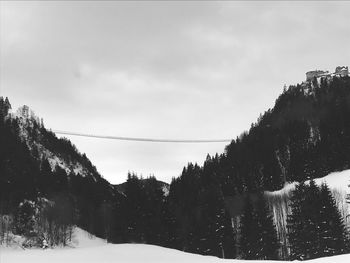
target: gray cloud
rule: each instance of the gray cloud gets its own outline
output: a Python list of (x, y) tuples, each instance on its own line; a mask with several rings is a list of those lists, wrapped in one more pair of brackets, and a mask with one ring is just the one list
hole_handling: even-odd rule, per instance
[[(247, 129), (260, 113), (272, 106), (284, 84), (293, 84), (303, 80), (305, 71), (316, 68), (332, 70), (336, 65), (348, 65), (350, 60), (349, 46), (350, 42), (350, 3), (346, 2), (215, 2), (183, 1), (149, 2), (90, 1), (86, 2), (1, 1), (0, 56), (1, 89), (15, 105), (28, 104), (45, 119), (48, 128), (125, 136), (171, 138), (234, 138)], [(123, 182), (128, 170), (140, 172), (146, 175), (151, 173), (168, 182), (172, 176), (177, 176), (188, 161), (202, 162), (207, 153), (223, 152), (224, 144), (193, 145), (178, 145), (114, 142), (70, 137), (80, 150), (86, 153), (104, 176), (113, 182)]]

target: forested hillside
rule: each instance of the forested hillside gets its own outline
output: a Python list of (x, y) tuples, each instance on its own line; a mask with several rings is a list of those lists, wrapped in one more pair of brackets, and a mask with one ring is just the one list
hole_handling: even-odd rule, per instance
[(55, 134), (45, 128), (42, 121), (38, 118), (25, 106), (21, 108), (15, 113), (10, 113), (11, 107), (9, 100), (0, 97), (0, 214), (9, 216), (9, 220), (2, 220), (2, 237), (6, 236), (3, 229), (8, 230), (13, 229), (15, 233), (33, 235), (39, 244), (44, 239), (49, 239), (52, 245), (65, 244), (66, 240), (59, 236), (70, 236), (66, 233), (72, 225), (77, 224), (92, 232), (101, 233), (103, 226), (93, 223), (100, 220), (103, 213), (103, 207), (110, 205), (114, 207), (117, 201), (117, 193), (106, 180), (101, 177), (95, 168), (84, 154), (80, 154), (73, 144), (67, 139), (58, 139)]
[[(233, 221), (235, 256), (252, 259), (275, 258), (273, 251), (267, 252), (258, 251), (253, 255), (244, 252), (247, 248), (252, 253), (258, 246), (261, 250), (266, 241), (268, 247), (278, 247), (279, 258), (289, 259), (292, 257), (287, 235), (284, 240), (279, 236), (278, 245), (274, 246), (276, 237), (271, 227), (272, 222), (267, 221), (263, 225), (263, 217), (261, 218), (260, 229), (256, 229), (250, 233), (244, 233), (245, 229), (249, 230), (255, 220), (248, 219), (244, 223), (247, 204), (252, 203), (258, 210), (265, 206), (261, 203), (263, 191), (280, 189), (288, 182), (302, 182), (309, 179), (322, 177), (331, 172), (349, 169), (350, 155), (350, 77), (339, 78), (335, 77), (331, 79), (323, 78), (285, 89), (276, 101), (275, 106), (261, 115), (256, 123), (252, 124), (251, 128), (227, 146), (224, 153), (213, 157), (208, 156), (203, 165), (189, 164), (179, 178), (174, 179), (170, 186), (169, 203), (175, 206), (170, 210), (175, 213), (180, 230), (180, 247), (188, 249), (187, 245), (196, 237), (196, 230), (206, 217), (212, 224), (224, 225), (219, 217), (211, 216), (207, 211), (215, 211), (220, 206), (214, 203), (214, 199), (229, 212)], [(217, 234), (210, 234), (209, 222), (199, 233), (206, 233), (207, 237), (201, 237), (201, 241), (208, 240), (212, 241)], [(199, 253), (221, 255), (216, 252), (204, 249)], [(314, 257), (313, 253), (304, 251), (304, 259)], [(246, 243), (246, 237), (241, 235), (250, 236), (251, 243)], [(271, 233), (264, 237), (258, 235), (267, 232)], [(221, 243), (213, 241), (212, 247)], [(302, 229), (303, 234), (307, 235), (307, 229)], [(345, 249), (339, 249), (334, 253), (339, 253)], [(201, 242), (195, 242), (198, 247)], [(303, 239), (297, 242), (304, 243)]]
[[(71, 226), (76, 225), (111, 242), (119, 243), (130, 242), (154, 244), (178, 249), (189, 252), (228, 258), (261, 259), (305, 259), (348, 252), (349, 242), (342, 216), (338, 211), (332, 195), (327, 186), (300, 185), (287, 201), (291, 208), (288, 220), (287, 236), (282, 240), (276, 231), (276, 221), (263, 192), (281, 189), (288, 182), (301, 182), (350, 168), (350, 76), (318, 79), (285, 89), (276, 101), (275, 106), (261, 115), (251, 128), (226, 146), (224, 153), (208, 156), (202, 165), (189, 163), (183, 170), (181, 176), (172, 180), (169, 191), (153, 177), (144, 180), (130, 173), (126, 183), (118, 187), (110, 185), (97, 171), (86, 156), (80, 153), (69, 140), (57, 138), (27, 107), (23, 107), (16, 113), (12, 113), (9, 99), (0, 98), (0, 213), (8, 219), (1, 221), (0, 242), (8, 242), (9, 233), (24, 235), (30, 244), (40, 245), (45, 239), (51, 246), (64, 244), (69, 237)], [(315, 210), (315, 215), (306, 213), (297, 214), (299, 210), (306, 211), (311, 207)], [(319, 239), (303, 240), (304, 236), (316, 235)], [(314, 241), (318, 242), (306, 247), (299, 244)], [(330, 227), (318, 218), (331, 222)]]

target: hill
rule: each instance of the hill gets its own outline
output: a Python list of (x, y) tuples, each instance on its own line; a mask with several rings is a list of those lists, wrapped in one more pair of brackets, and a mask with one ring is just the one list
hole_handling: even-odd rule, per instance
[[(262, 114), (249, 130), (227, 145), (224, 153), (208, 156), (202, 165), (190, 163), (183, 169), (181, 176), (172, 180), (168, 192), (164, 190), (165, 185), (152, 177), (144, 179), (130, 173), (125, 184), (113, 186), (103, 178), (85, 155), (80, 153), (69, 140), (57, 138), (54, 133), (46, 129), (43, 122), (25, 106), (13, 113), (8, 99), (0, 98), (0, 146), (0, 185), (0, 212), (1, 216), (0, 242), (6, 243), (7, 233), (25, 236), (27, 246), (40, 246), (47, 241), (51, 247), (70, 244), (72, 231), (75, 225), (113, 243), (143, 243), (164, 246), (188, 252), (225, 258), (266, 259), (294, 259), (290, 253), (285, 221), (292, 216), (290, 206), (295, 191), (285, 195), (271, 194), (287, 185), (283, 192), (300, 182), (323, 177), (333, 172), (350, 169), (350, 76), (324, 78), (320, 77), (285, 89), (276, 101), (274, 107)], [(336, 198), (334, 194), (324, 201), (336, 215), (334, 204)], [(332, 247), (329, 253), (338, 254), (347, 251), (343, 245), (339, 249)], [(309, 249), (303, 257), (309, 259), (320, 255), (311, 253)], [(343, 212), (336, 221), (342, 226), (345, 216)], [(346, 234), (344, 229), (341, 239), (344, 244)], [(316, 187), (315, 195), (320, 195), (321, 190)], [(345, 193), (341, 193), (341, 200), (345, 200)], [(328, 192), (323, 188), (323, 194)]]
[[(241, 238), (242, 222), (247, 203), (252, 202), (255, 207), (263, 206), (259, 202), (263, 193), (267, 191), (276, 191), (293, 182), (302, 182), (312, 179), (321, 178), (333, 172), (349, 169), (350, 159), (350, 96), (350, 79), (348, 75), (344, 77), (335, 77), (315, 78), (307, 82), (286, 88), (277, 99), (273, 108), (269, 109), (259, 117), (256, 123), (252, 124), (250, 130), (244, 133), (227, 146), (223, 154), (207, 157), (202, 166), (190, 163), (183, 171), (181, 176), (172, 180), (168, 201), (171, 205), (174, 216), (179, 222), (178, 228), (180, 233), (186, 233), (179, 237), (178, 246), (189, 251), (199, 251), (203, 254), (215, 254), (219, 256), (221, 252), (215, 252), (214, 245), (209, 245), (209, 240), (214, 240), (216, 228), (209, 222), (215, 222), (220, 225), (225, 225), (225, 215), (219, 219), (217, 215), (224, 209), (232, 220), (234, 231), (234, 241), (229, 241), (235, 247), (234, 253), (242, 254)], [(279, 258), (289, 259), (289, 253), (290, 249), (287, 235), (277, 235), (280, 243)], [(274, 213), (274, 223), (277, 227), (287, 233), (286, 224), (280, 226), (280, 222), (285, 222), (290, 213)], [(289, 206), (290, 202), (289, 198), (280, 198), (272, 201), (266, 198), (272, 210), (277, 206)], [(207, 233), (200, 236), (199, 241), (191, 233)], [(252, 259), (261, 257), (255, 255)], [(265, 231), (261, 229), (254, 232)], [(287, 211), (284, 207), (281, 211)], [(255, 245), (251, 245), (252, 251)], [(191, 247), (194, 242), (195, 248)], [(203, 223), (205, 217), (207, 222)]]
[[(158, 189), (160, 189), (163, 191), (164, 195), (168, 195), (169, 191), (169, 184), (162, 181), (156, 180)], [(125, 195), (127, 184), (127, 182), (125, 182), (120, 184), (114, 185), (113, 185), (116, 190), (120, 193), (124, 195)], [(150, 181), (150, 178), (145, 178), (147, 179), (141, 179), (141, 181), (143, 185), (147, 185)]]
[[(52, 132), (46, 129), (43, 123), (26, 105), (12, 113), (10, 101), (1, 97), (0, 104), (0, 215), (5, 216), (11, 224), (11, 228), (15, 227), (14, 233), (30, 235), (36, 226), (37, 239), (43, 239), (42, 235), (50, 236), (52, 244), (66, 242), (56, 236), (63, 235), (70, 225), (76, 224), (96, 235), (102, 235), (105, 231), (94, 223), (100, 219), (106, 211), (107, 207), (115, 207), (118, 202), (120, 195), (97, 171), (85, 154), (81, 154), (71, 142), (64, 138), (60, 139)], [(59, 234), (53, 229), (53, 225), (57, 226), (57, 232), (63, 225), (65, 230)], [(39, 218), (43, 221), (28, 222), (32, 216)], [(1, 243), (4, 238), (0, 238)], [(0, 228), (1, 233), (4, 229)]]

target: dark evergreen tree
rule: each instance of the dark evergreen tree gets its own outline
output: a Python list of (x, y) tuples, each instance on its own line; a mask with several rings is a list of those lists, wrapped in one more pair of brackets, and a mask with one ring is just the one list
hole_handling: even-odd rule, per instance
[(125, 192), (126, 198), (126, 203), (124, 212), (126, 217), (127, 229), (127, 234), (131, 242), (144, 242), (144, 236), (143, 207), (144, 197), (140, 180), (137, 175), (128, 173), (128, 179), (127, 179)]
[(239, 244), (241, 257), (248, 260), (259, 259), (259, 233), (260, 229), (259, 228), (259, 224), (256, 219), (256, 217), (252, 203), (249, 197), (247, 197), (245, 204), (244, 212), (241, 219), (240, 238)]
[(303, 224), (303, 239), (304, 253), (304, 257), (308, 259), (318, 257), (319, 251), (319, 213), (320, 209), (319, 194), (319, 189), (316, 184), (314, 180), (311, 180), (309, 184), (306, 188), (305, 195), (305, 199), (301, 206), (303, 216), (301, 220), (302, 220)]
[(278, 260), (278, 255), (279, 243), (277, 238), (277, 234), (275, 224), (274, 224), (272, 215), (267, 204), (263, 195), (258, 197), (256, 209), (256, 219), (259, 224), (259, 250), (260, 248), (259, 254), (259, 258), (264, 260), (271, 259)]
[(0, 97), (0, 119), (4, 118), (8, 114), (11, 109), (12, 108), (8, 98), (7, 96), (4, 100), (3, 97)]
[(304, 228), (304, 214), (303, 216), (304, 211), (302, 207), (305, 200), (306, 191), (306, 187), (304, 183), (299, 183), (301, 184), (297, 184), (295, 190), (292, 192), (291, 203), (290, 202), (291, 213), (288, 217), (287, 222), (288, 234), (288, 238), (290, 246), (290, 260), (300, 259), (299, 260), (304, 258), (304, 238), (305, 233), (303, 232)]
[(17, 234), (27, 236), (25, 237), (29, 237), (34, 234), (35, 217), (35, 209), (32, 204), (31, 202), (25, 201), (19, 205), (17, 214), (16, 218), (17, 218), (16, 226), (16, 230)]
[(292, 204), (291, 204), (292, 215), (289, 216), (289, 240), (291, 247), (291, 259), (308, 259), (317, 257), (319, 252), (319, 219), (318, 217), (320, 208), (319, 197), (319, 189), (313, 180), (311, 180), (309, 185), (305, 185), (303, 184), (299, 185), (293, 193)]
[(347, 245), (348, 239), (347, 241), (346, 229), (341, 215), (338, 209), (335, 201), (327, 185), (323, 184), (321, 187), (319, 200), (320, 204), (320, 210), (318, 214), (319, 224), (319, 256), (328, 256), (345, 253)]
[(222, 258), (230, 259), (235, 258), (236, 258), (236, 244), (235, 239), (236, 241), (234, 230), (232, 224), (232, 219), (229, 213), (226, 209), (221, 209), (220, 217), (220, 231), (219, 233), (221, 242), (220, 245), (222, 248), (222, 253), (223, 251)]
[(143, 212), (145, 239), (149, 244), (162, 245), (167, 237), (166, 229), (164, 227), (164, 220), (163, 216), (164, 208), (164, 194), (162, 189), (159, 185), (155, 177), (152, 176), (143, 181), (144, 187), (144, 194), (145, 198), (144, 203), (142, 208)]
[(346, 251), (346, 230), (334, 199), (327, 185), (323, 184), (320, 190), (312, 179), (311, 180), (309, 186), (302, 184), (298, 185), (293, 193), (291, 205), (291, 214), (288, 218), (289, 241), (291, 250), (291, 259), (309, 259), (343, 253)]
[(277, 234), (273, 220), (263, 195), (260, 195), (256, 204), (254, 208), (249, 197), (247, 199), (245, 208), (241, 223), (241, 228), (240, 235), (241, 233), (240, 243), (241, 253), (242, 258), (247, 259), (258, 259), (262, 260), (271, 259), (277, 259), (279, 246), (277, 238)]
[(242, 216), (241, 222), (240, 235), (241, 235), (239, 243), (241, 256), (245, 259), (256, 259), (258, 254), (258, 249), (257, 245), (258, 237), (258, 230), (259, 226), (255, 220), (253, 206), (251, 202), (249, 197), (247, 197), (245, 204), (244, 212)]

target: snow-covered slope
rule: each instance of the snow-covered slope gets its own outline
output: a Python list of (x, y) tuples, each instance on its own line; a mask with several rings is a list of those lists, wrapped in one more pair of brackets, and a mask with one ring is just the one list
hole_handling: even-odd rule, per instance
[[(19, 263), (23, 262), (30, 263), (76, 263), (80, 262), (87, 263), (93, 262), (106, 263), (118, 262), (119, 263), (163, 263), (167, 262), (196, 263), (216, 263), (225, 262), (240, 263), (249, 262), (254, 263), (262, 261), (226, 260), (213, 257), (191, 254), (175, 250), (150, 245), (132, 244), (122, 244), (118, 245), (106, 244), (93, 246), (83, 246), (75, 249), (69, 248), (64, 249), (30, 250), (8, 250), (0, 252), (0, 263)], [(343, 263), (350, 262), (350, 254), (318, 259), (307, 261), (314, 263)], [(286, 261), (263, 261), (265, 263), (271, 263), (284, 262)]]
[[(75, 158), (68, 156), (64, 157), (60, 151), (52, 151), (46, 146), (44, 142), (47, 141), (41, 130), (44, 126), (43, 120), (36, 116), (34, 112), (30, 110), (28, 106), (21, 106), (15, 113), (11, 111), (7, 117), (17, 121), (19, 130), (19, 136), (22, 141), (27, 145), (33, 156), (37, 158), (42, 161), (47, 160), (54, 171), (58, 167), (64, 170), (68, 174), (72, 174), (84, 176), (91, 176), (96, 182), (96, 179), (93, 172), (88, 169), (85, 165)], [(78, 153), (77, 149), (74, 150)]]
[[(346, 171), (332, 173), (324, 177), (315, 179), (316, 184), (320, 186), (322, 183), (326, 183), (332, 190), (336, 190), (343, 193), (350, 193), (350, 187), (349, 189), (350, 181), (350, 170), (344, 170)], [(288, 194), (295, 189), (296, 182), (295, 182), (287, 184), (284, 188), (283, 188), (277, 191), (271, 192), (265, 192), (268, 194), (273, 195), (277, 195)], [(306, 181), (306, 184), (310, 182)]]
[[(346, 202), (346, 198), (350, 193), (350, 170), (343, 170), (345, 171), (331, 173), (324, 177), (315, 179), (316, 184), (320, 186), (325, 183), (329, 186), (336, 201), (339, 209), (344, 218), (345, 223), (349, 225), (350, 222), (347, 222), (348, 217), (350, 210), (350, 205)], [(269, 197), (286, 197), (288, 198), (294, 189), (297, 183), (293, 182), (293, 183), (288, 184), (283, 188), (277, 191), (271, 192), (264, 192)], [(308, 184), (309, 180), (304, 183)]]
[(80, 228), (76, 227), (74, 230), (72, 240), (70, 244), (69, 243), (69, 247), (76, 248), (83, 248), (98, 247), (107, 244), (106, 240), (99, 238)]
[[(107, 244), (106, 240), (97, 237), (78, 227), (75, 227), (73, 231), (72, 237), (71, 241), (67, 243), (67, 248), (81, 248), (98, 247)], [(25, 239), (23, 236), (15, 235), (9, 232), (9, 236), (8, 240), (10, 240), (5, 244), (4, 242), (0, 247), (1, 251), (21, 251), (26, 249), (23, 246), (23, 241), (24, 243)], [(55, 247), (55, 249), (67, 249), (65, 248)], [(1, 260), (0, 263), (2, 263)]]

